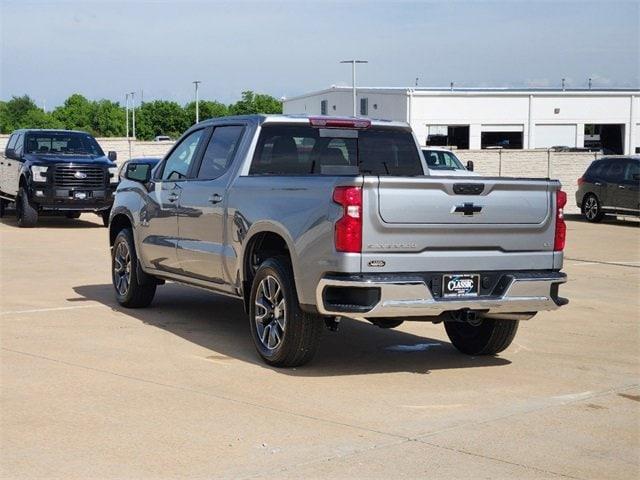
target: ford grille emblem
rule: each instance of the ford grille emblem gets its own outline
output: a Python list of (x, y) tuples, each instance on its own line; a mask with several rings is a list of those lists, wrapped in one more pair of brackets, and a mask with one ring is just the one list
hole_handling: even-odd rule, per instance
[(78, 179), (85, 179), (87, 178), (87, 174), (83, 172), (79, 171), (76, 171), (74, 175), (75, 178)]

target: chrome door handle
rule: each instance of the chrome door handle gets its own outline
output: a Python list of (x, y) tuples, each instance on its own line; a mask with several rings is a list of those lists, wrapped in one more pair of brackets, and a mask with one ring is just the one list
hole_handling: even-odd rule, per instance
[(171, 193), (168, 197), (168, 201), (173, 203), (174, 202), (178, 200), (179, 196), (179, 195), (175, 193)]
[(597, 186), (602, 186), (602, 183), (600, 182), (594, 182), (594, 185)]
[(626, 189), (626, 186), (622, 185), (618, 185), (618, 188), (621, 189)]
[(213, 194), (213, 195), (209, 197), (209, 202), (213, 204), (221, 203), (220, 202), (224, 199), (218, 194)]

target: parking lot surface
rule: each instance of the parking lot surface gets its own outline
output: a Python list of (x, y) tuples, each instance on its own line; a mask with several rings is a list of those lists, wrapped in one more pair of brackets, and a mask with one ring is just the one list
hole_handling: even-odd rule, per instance
[(36, 229), (18, 229), (12, 217), (0, 222), (1, 305), (0, 318), (1, 357), (0, 472), (2, 478), (424, 478), (637, 478), (640, 467), (640, 230), (637, 223), (612, 221), (596, 225), (569, 221), (565, 269), (571, 279), (560, 291), (572, 302), (560, 311), (540, 314), (521, 325), (513, 345), (498, 357), (465, 357), (452, 348), (441, 325), (406, 323), (394, 330), (383, 330), (365, 323), (345, 320), (338, 333), (326, 332), (314, 362), (294, 370), (269, 369), (256, 357), (240, 302), (173, 283), (161, 287), (149, 309), (125, 310), (117, 305), (111, 291), (107, 234), (97, 216), (86, 214), (78, 220), (42, 218)]

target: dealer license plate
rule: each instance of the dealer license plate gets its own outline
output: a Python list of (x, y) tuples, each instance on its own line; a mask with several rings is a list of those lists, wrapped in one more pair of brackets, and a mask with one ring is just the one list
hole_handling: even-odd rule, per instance
[(480, 275), (466, 274), (453, 274), (449, 275), (443, 275), (443, 297), (460, 297), (477, 296), (479, 292)]
[(88, 196), (87, 192), (80, 192), (76, 191), (73, 195), (74, 199), (79, 200), (84, 200), (88, 198)]

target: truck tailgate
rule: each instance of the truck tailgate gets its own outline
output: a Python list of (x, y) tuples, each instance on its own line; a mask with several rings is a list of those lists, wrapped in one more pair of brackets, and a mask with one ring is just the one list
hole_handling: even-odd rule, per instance
[(559, 182), (549, 180), (470, 177), (379, 177), (365, 176), (363, 187), (364, 211), (362, 257), (362, 272), (403, 271), (457, 271), (547, 269), (555, 268), (561, 260), (553, 251), (555, 228), (555, 197), (553, 193), (560, 188)]

